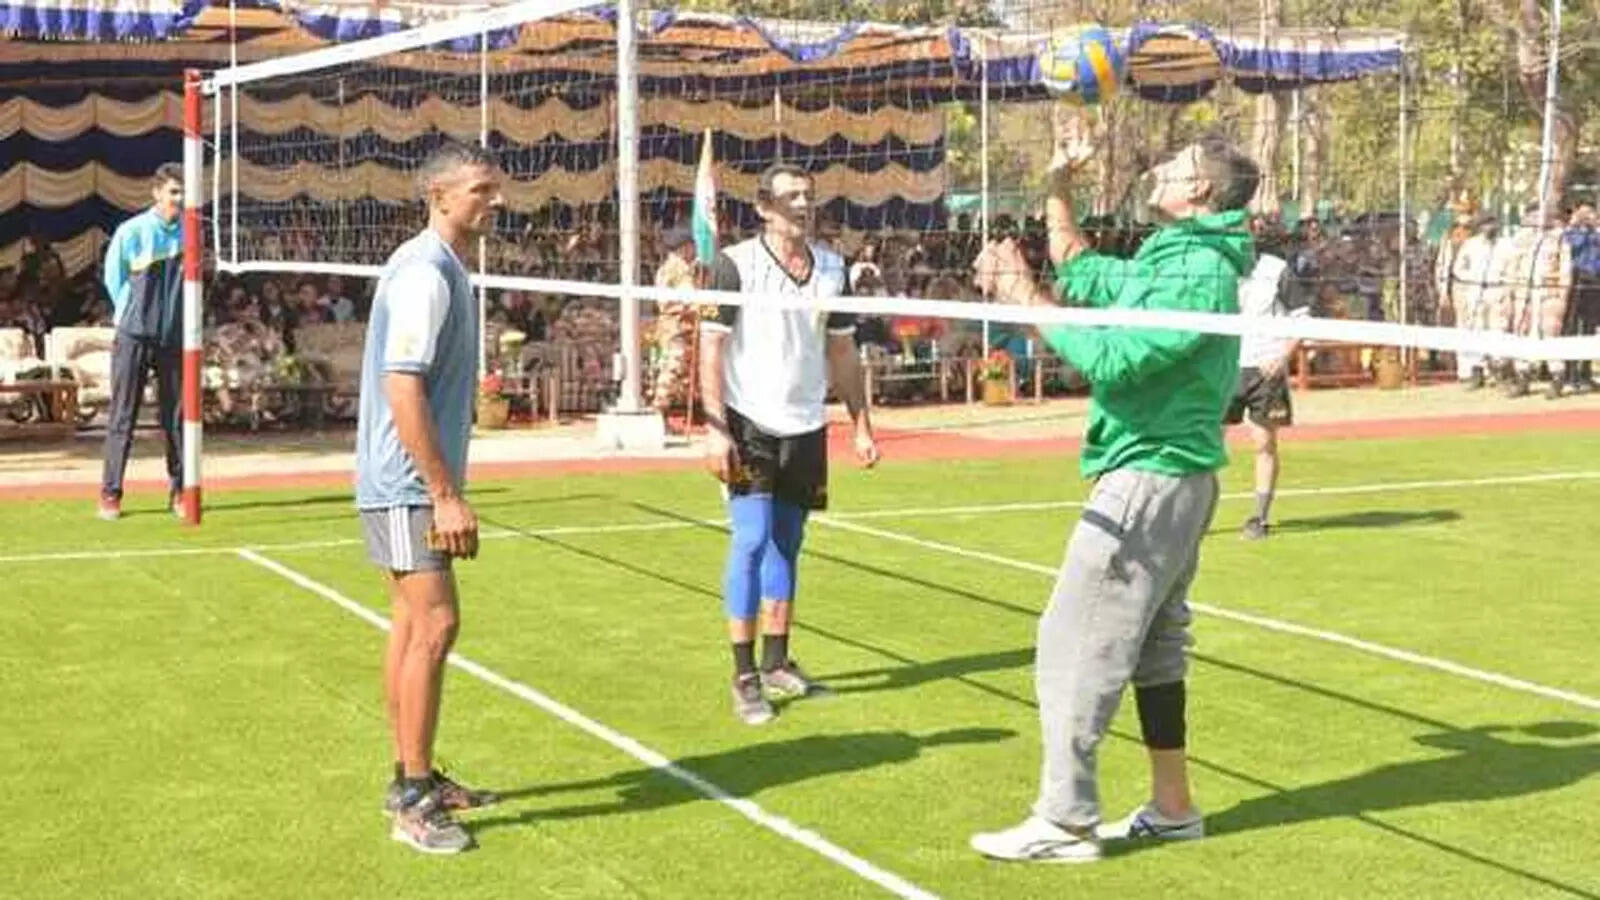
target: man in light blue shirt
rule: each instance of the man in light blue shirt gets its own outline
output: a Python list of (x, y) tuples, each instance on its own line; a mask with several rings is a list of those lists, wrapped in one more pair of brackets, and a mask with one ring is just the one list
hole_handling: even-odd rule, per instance
[(135, 424), (149, 374), (153, 370), (157, 378), (158, 418), (165, 441), (169, 491), (168, 504), (177, 513), (176, 498), (181, 487), (182, 289), (183, 285), (182, 228), (183, 173), (181, 165), (169, 162), (157, 168), (152, 184), (153, 207), (121, 223), (110, 241), (104, 261), (104, 283), (113, 305), (116, 331), (111, 364), (107, 430), (98, 516), (108, 521), (120, 518), (123, 482)]
[(493, 224), (496, 209), (502, 205), (499, 166), (487, 150), (449, 143), (426, 160), (417, 177), (428, 206), (428, 227), (394, 252), (380, 274), (367, 331), (361, 380), (356, 460), (356, 499), (370, 558), (383, 569), (392, 602), (392, 624), (385, 662), (385, 692), (396, 760), (384, 807), (393, 817), (392, 837), (424, 853), (456, 853), (473, 843), (452, 812), (494, 803), (495, 795), (466, 788), (433, 769), (433, 746), (445, 662), (458, 629), (459, 613), (452, 559), (477, 555), (478, 523), (463, 494), (474, 397), (480, 322), (463, 259)]

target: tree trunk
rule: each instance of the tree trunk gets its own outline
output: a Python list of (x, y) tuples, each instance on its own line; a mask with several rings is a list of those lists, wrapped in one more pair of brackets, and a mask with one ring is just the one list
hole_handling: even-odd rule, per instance
[(1327, 130), (1327, 115), (1317, 88), (1307, 88), (1302, 93), (1301, 109), (1303, 150), (1302, 159), (1302, 184), (1298, 200), (1301, 216), (1315, 215), (1322, 199), (1324, 178), (1326, 171), (1329, 141)]
[[(1545, 100), (1548, 60), (1548, 27), (1539, 0), (1520, 0), (1516, 24), (1516, 50), (1520, 84), (1531, 105), (1537, 110), (1542, 124), (1546, 113)], [(1549, 180), (1549, 195), (1552, 209), (1559, 209), (1561, 197), (1576, 151), (1581, 122), (1571, 107), (1563, 101), (1558, 91), (1553, 113), (1552, 145), (1550, 151)], [(1537, 201), (1539, 186), (1535, 185), (1535, 196), (1529, 200)]]
[[(1278, 213), (1280, 196), (1278, 166), (1285, 115), (1284, 103), (1276, 93), (1266, 92), (1256, 97), (1254, 122), (1252, 128), (1252, 155), (1260, 168), (1261, 179), (1251, 208), (1268, 215)], [(1263, 39), (1275, 33), (1282, 24), (1282, 0), (1260, 0), (1260, 29)]]

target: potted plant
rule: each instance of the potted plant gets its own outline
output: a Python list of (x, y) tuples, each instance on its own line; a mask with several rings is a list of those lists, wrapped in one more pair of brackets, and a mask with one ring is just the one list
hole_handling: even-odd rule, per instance
[(980, 383), (982, 400), (985, 405), (1009, 405), (1012, 401), (1012, 387), (1013, 361), (1007, 352), (1000, 349), (996, 349), (978, 363), (977, 376)]
[(477, 400), (477, 422), (480, 427), (488, 429), (502, 429), (506, 427), (510, 412), (510, 399), (503, 394), (503, 381), (498, 371), (491, 371), (480, 382)]

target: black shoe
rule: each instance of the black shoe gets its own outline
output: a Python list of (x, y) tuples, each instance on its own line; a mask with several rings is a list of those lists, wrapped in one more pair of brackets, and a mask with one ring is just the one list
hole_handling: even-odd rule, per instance
[(1265, 539), (1269, 536), (1269, 525), (1258, 517), (1250, 517), (1241, 528), (1241, 537), (1246, 540), (1253, 541)]

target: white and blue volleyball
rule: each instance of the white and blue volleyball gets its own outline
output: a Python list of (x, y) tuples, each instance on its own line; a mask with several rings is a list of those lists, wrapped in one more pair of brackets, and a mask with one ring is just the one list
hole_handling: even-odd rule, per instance
[(1125, 56), (1111, 32), (1099, 24), (1086, 24), (1063, 29), (1053, 33), (1038, 57), (1041, 81), (1046, 90), (1056, 97), (1092, 105), (1106, 100), (1117, 91), (1125, 71)]

